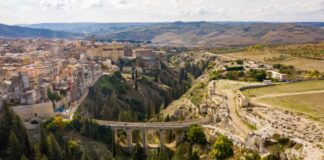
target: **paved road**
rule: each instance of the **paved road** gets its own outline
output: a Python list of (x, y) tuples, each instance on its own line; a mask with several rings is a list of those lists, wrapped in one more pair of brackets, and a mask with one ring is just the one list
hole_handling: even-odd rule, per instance
[(88, 88), (83, 94), (77, 101), (75, 106), (72, 107), (70, 112), (69, 115), (70, 120), (72, 120), (74, 116), (74, 115), (78, 108), (87, 96), (89, 91)]
[[(69, 113), (69, 119), (72, 120), (74, 116), (74, 115), (78, 108), (82, 103), (87, 96), (89, 92), (89, 87), (88, 87), (81, 97), (77, 100), (76, 105), (72, 107), (70, 112)], [(101, 76), (99, 76), (92, 82), (91, 86), (92, 86), (98, 81)]]

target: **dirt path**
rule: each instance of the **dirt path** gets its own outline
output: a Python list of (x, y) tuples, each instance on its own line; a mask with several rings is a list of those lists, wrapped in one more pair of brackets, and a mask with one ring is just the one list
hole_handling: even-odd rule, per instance
[(228, 100), (227, 98), (228, 107), (230, 112), (229, 114), (234, 126), (241, 132), (236, 134), (238, 134), (244, 137), (249, 133), (251, 132), (251, 130), (243, 121), (236, 112), (237, 105), (235, 101), (235, 95), (232, 91), (228, 91), (227, 94)]

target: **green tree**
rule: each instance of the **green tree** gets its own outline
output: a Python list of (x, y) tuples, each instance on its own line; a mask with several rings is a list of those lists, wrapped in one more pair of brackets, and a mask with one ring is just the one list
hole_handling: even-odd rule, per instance
[(260, 159), (262, 160), (280, 160), (280, 158), (278, 156), (271, 154), (263, 158)]
[(12, 131), (14, 131), (20, 143), (23, 150), (22, 151), (25, 155), (30, 156), (32, 151), (29, 141), (29, 140), (26, 129), (22, 122), (18, 116), (19, 115), (14, 115), (13, 118), (13, 122)]
[(239, 65), (243, 65), (244, 63), (244, 61), (242, 60), (236, 60), (236, 63)]
[(134, 160), (146, 160), (146, 158), (147, 156), (145, 151), (143, 147), (141, 147), (139, 143), (137, 143), (134, 149), (133, 154), (133, 156), (132, 154)]
[(213, 144), (211, 153), (212, 155), (216, 160), (220, 160), (228, 158), (232, 156), (233, 156), (233, 145), (232, 141), (229, 140), (226, 136), (222, 135), (220, 135), (217, 139), (215, 143)]
[(55, 111), (55, 102), (61, 100), (61, 96), (57, 93), (59, 92), (53, 92), (49, 89), (48, 88), (47, 93), (48, 98), (52, 103), (53, 107), (53, 111)]
[(12, 111), (13, 110), (10, 110), (8, 105), (5, 102), (3, 106), (1, 113), (2, 111), (2, 118), (0, 118), (0, 153), (0, 157), (5, 157), (6, 151), (6, 150), (8, 143), (9, 138), (12, 125), (13, 115), (14, 115)]
[(34, 151), (33, 149), (34, 153), (34, 160), (42, 160), (42, 155), (40, 151), (40, 147), (37, 143), (35, 146), (34, 144)]
[(200, 158), (197, 152), (195, 150), (190, 156), (190, 160), (199, 160)]
[(61, 148), (59, 144), (56, 140), (54, 136), (52, 135), (54, 134), (50, 134), (49, 136), (48, 134), (47, 141), (49, 149), (49, 159), (52, 160), (61, 160), (63, 157), (63, 153)]
[(23, 149), (20, 142), (19, 141), (15, 133), (16, 132), (11, 131), (10, 133), (8, 146), (7, 149), (7, 159), (10, 160), (16, 160), (20, 159), (23, 154)]
[(48, 149), (47, 136), (46, 132), (42, 125), (40, 127), (40, 134), (39, 147), (38, 147), (41, 154), (46, 154), (48, 153)]
[(28, 158), (24, 155), (22, 155), (20, 159), (21, 160), (28, 160)]
[(202, 144), (202, 145), (207, 143), (206, 136), (204, 132), (202, 127), (199, 125), (195, 124), (190, 126), (189, 127), (189, 128), (186, 134), (186, 140), (191, 144)]
[(47, 156), (45, 155), (43, 155), (42, 160), (48, 160)]

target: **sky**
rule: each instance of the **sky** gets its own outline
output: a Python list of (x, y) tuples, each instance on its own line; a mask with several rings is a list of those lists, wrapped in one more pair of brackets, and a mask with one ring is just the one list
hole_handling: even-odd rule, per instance
[(320, 22), (324, 22), (324, 0), (0, 0), (0, 23), (9, 24), (23, 24), (61, 22), (162, 22), (185, 21), (261, 21), (284, 22), (298, 22), (305, 21), (312, 22), (316, 21)]

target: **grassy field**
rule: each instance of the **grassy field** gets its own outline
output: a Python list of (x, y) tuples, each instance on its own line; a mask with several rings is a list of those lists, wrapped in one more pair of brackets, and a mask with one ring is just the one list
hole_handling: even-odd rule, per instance
[(323, 121), (324, 119), (324, 93), (313, 93), (315, 94), (296, 95), (280, 97), (260, 99), (259, 101), (265, 103), (269, 104), (275, 107), (283, 109), (301, 113), (308, 115), (314, 119)]
[[(292, 95), (278, 96), (278, 95), (283, 94), (295, 93), (300, 92), (319, 91), (324, 90), (324, 80), (317, 80), (315, 81), (307, 81), (295, 83), (285, 84), (267, 87), (252, 89), (247, 90), (243, 91), (243, 94), (248, 97), (253, 99), (258, 102), (264, 103), (272, 106), (278, 108), (295, 112), (302, 113), (309, 116), (313, 119), (323, 121), (324, 119), (324, 93), (316, 93), (306, 94)], [(262, 96), (267, 96), (269, 95), (277, 95), (277, 97), (260, 97)], [(259, 97), (261, 98), (257, 99)]]
[(274, 86), (260, 88), (252, 89), (247, 90), (243, 91), (243, 94), (248, 97), (255, 97), (273, 94), (278, 94), (291, 93), (300, 92), (315, 91), (324, 90), (324, 80), (317, 80), (315, 81), (307, 81), (294, 83), (278, 85)]

